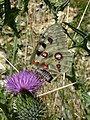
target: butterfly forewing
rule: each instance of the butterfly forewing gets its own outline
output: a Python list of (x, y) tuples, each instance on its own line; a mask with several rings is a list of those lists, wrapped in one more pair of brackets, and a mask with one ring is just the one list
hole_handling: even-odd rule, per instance
[(66, 35), (64, 32), (64, 31), (61, 25), (59, 24), (56, 24), (52, 25), (47, 29), (38, 43), (31, 57), (30, 62), (35, 69), (40, 69), (41, 67), (43, 71), (45, 69), (48, 71), (52, 74), (58, 73), (59, 72), (64, 73), (62, 72), (67, 72), (69, 68), (70, 69), (72, 62), (72, 57), (73, 57), (72, 53), (69, 52), (68, 49)]

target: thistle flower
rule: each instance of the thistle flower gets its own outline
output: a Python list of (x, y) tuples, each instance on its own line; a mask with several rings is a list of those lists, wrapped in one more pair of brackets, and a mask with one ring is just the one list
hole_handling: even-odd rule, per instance
[(20, 71), (20, 72), (16, 74), (11, 76), (11, 77), (6, 80), (7, 81), (6, 84), (6, 90), (7, 92), (11, 92), (17, 94), (17, 93), (27, 91), (33, 94), (37, 93), (41, 88), (44, 82), (44, 80), (39, 78), (36, 74), (31, 72), (27, 70), (23, 71)]

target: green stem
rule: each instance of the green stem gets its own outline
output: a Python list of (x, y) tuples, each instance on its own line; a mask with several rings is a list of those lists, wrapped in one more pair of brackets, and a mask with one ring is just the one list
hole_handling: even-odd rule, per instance
[[(17, 51), (18, 47), (17, 49), (18, 39), (15, 35), (14, 37), (14, 40), (13, 51), (12, 64), (15, 65), (15, 63)], [(11, 68), (10, 74), (12, 74), (13, 70), (13, 68)]]
[[(12, 64), (15, 65), (16, 55), (17, 54), (17, 50), (18, 50), (17, 44), (18, 44), (18, 39), (14, 33), (13, 57), (12, 57)], [(21, 5), (21, 0), (18, 1), (18, 8), (20, 8)], [(20, 17), (18, 16), (18, 18), (17, 18), (17, 23), (19, 25), (20, 22)], [(13, 71), (13, 68), (11, 68), (10, 74), (12, 74)], [(18, 26), (18, 27), (20, 27)]]

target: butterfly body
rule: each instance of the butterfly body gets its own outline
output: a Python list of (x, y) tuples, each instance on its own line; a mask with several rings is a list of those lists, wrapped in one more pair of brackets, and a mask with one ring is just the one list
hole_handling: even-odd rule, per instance
[(47, 71), (43, 69), (38, 69), (36, 70), (36, 74), (37, 74), (41, 76), (42, 74), (42, 76), (46, 81), (50, 83), (53, 78), (51, 74)]
[[(41, 75), (41, 73), (45, 76), (46, 73), (46, 76), (50, 76), (47, 74), (51, 74), (54, 75), (60, 73), (58, 72), (64, 73), (62, 72), (67, 72), (68, 70), (69, 69), (70, 69), (72, 61), (72, 57), (73, 57), (72, 53), (69, 52), (68, 49), (66, 35), (64, 32), (64, 31), (61, 25), (59, 24), (54, 24), (47, 28), (47, 29), (41, 38), (36, 47), (31, 57), (30, 62), (34, 68), (40, 70), (38, 69), (43, 69), (39, 71), (38, 71)], [(48, 78), (51, 80), (52, 78), (53, 77)], [(47, 81), (49, 81), (48, 79)]]

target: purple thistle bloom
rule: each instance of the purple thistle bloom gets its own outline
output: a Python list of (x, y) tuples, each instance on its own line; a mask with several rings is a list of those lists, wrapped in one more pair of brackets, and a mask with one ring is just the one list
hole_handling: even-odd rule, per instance
[(26, 70), (25, 71), (21, 71), (17, 74), (16, 75), (12, 75), (11, 78), (7, 79), (6, 86), (6, 90), (7, 92), (11, 92), (16, 94), (20, 92), (27, 91), (33, 94), (37, 93), (41, 88), (44, 82), (44, 80), (39, 78), (36, 74)]

